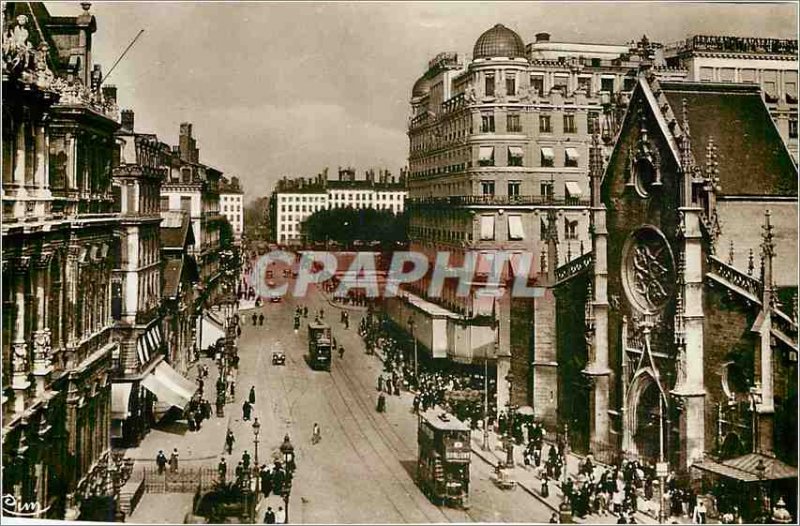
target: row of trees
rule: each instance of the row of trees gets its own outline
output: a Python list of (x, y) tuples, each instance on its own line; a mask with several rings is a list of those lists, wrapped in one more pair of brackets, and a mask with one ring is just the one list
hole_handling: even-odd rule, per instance
[(347, 246), (351, 246), (357, 241), (366, 243), (379, 242), (385, 244), (403, 243), (407, 242), (408, 217), (406, 213), (396, 215), (387, 210), (363, 209), (357, 209), (350, 207), (343, 208), (325, 209), (316, 212), (307, 218), (303, 225), (305, 237), (308, 243), (327, 242), (334, 242)]

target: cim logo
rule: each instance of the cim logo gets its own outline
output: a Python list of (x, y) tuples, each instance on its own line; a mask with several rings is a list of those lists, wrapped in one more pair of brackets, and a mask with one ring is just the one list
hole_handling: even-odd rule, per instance
[(4, 494), (2, 497), (2, 509), (3, 513), (15, 517), (32, 518), (37, 517), (46, 512), (50, 509), (50, 505), (43, 509), (38, 502), (19, 502), (13, 494)]

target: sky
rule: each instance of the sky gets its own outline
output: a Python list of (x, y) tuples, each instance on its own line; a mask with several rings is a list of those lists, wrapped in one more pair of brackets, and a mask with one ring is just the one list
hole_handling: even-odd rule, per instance
[[(797, 6), (793, 3), (736, 4), (732, 3), (599, 2), (394, 2), (388, 3), (244, 2), (94, 2), (91, 8), (98, 26), (93, 42), (93, 59), (107, 71), (140, 29), (146, 30), (105, 82), (118, 86), (120, 107), (135, 110), (136, 132), (156, 133), (163, 142), (176, 145), (180, 122), (192, 122), (202, 161), (241, 179), (248, 201), (269, 194), (281, 176), (314, 176), (327, 166), (334, 175), (338, 166), (356, 166), (360, 178), (366, 168), (388, 167), (396, 176), (407, 163), (408, 141), (406, 134), (411, 86), (424, 73), (428, 60), (441, 51), (455, 51), (468, 56), (481, 33), (499, 22), (517, 31), (527, 44), (537, 32), (549, 32), (553, 41), (626, 43), (646, 35), (655, 42), (670, 43), (697, 33), (797, 39)], [(46, 2), (52, 15), (77, 15), (82, 11), (79, 2)]]

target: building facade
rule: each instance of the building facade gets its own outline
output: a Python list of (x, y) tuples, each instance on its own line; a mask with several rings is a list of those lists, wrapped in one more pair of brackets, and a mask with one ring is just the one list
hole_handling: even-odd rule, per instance
[(687, 39), (664, 46), (664, 61), (667, 66), (687, 71), (686, 80), (700, 82), (746, 83), (760, 86), (763, 96), (782, 138), (797, 161), (798, 141), (797, 128), (798, 74), (798, 51), (797, 40), (786, 40), (767, 38), (747, 38), (719, 35), (696, 35)]
[[(622, 454), (649, 462), (665, 462), (670, 469), (699, 477), (709, 475), (728, 477), (740, 472), (740, 481), (759, 480), (752, 467), (758, 459), (770, 463), (769, 483), (776, 493), (793, 469), (796, 484), (796, 442), (797, 382), (797, 169), (756, 86), (660, 81), (650, 72), (639, 79), (610, 160), (604, 169), (599, 145), (593, 149), (591, 205), (592, 249), (585, 264), (561, 266), (554, 285), (557, 381), (536, 389), (535, 408), (550, 426), (567, 426), (572, 448), (610, 457)], [(794, 492), (781, 495), (796, 509)], [(736, 129), (718, 126), (720, 122), (740, 122)]]
[(235, 245), (241, 245), (244, 226), (244, 193), (237, 177), (232, 177), (229, 182), (224, 176), (220, 186), (220, 213), (227, 219), (231, 226), (234, 238)]
[(91, 61), (91, 44), (97, 23), (87, 3), (79, 16), (52, 17), (41, 3), (10, 3), (4, 5), (3, 68), (3, 396), (3, 493), (13, 495), (17, 502), (40, 502), (40, 517), (72, 519), (91, 516), (92, 501), (108, 496), (109, 481), (105, 467), (109, 460), (109, 434), (111, 410), (111, 363), (119, 345), (112, 339), (111, 280), (118, 215), (113, 212), (112, 167), (115, 131), (119, 127), (114, 88), (100, 88), (101, 69)]
[(371, 170), (366, 171), (365, 179), (356, 179), (356, 171), (352, 168), (339, 168), (338, 180), (328, 180), (327, 169), (315, 179), (308, 179), (301, 178), (293, 180), (284, 179), (279, 182), (269, 201), (270, 215), (271, 239), (277, 243), (297, 244), (303, 241), (302, 224), (314, 212), (327, 209), (344, 208), (385, 210), (395, 214), (403, 213), (408, 192), (405, 186), (405, 174), (401, 173), (397, 181), (388, 170), (379, 170), (378, 176)]

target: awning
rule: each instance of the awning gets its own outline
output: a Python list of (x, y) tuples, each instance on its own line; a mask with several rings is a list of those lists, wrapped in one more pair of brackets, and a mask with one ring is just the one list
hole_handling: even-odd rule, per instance
[(547, 147), (542, 147), (541, 150), (541, 154), (543, 159), (549, 161), (553, 161), (555, 156), (554, 157), (554, 152), (553, 148)]
[(518, 146), (509, 146), (508, 148), (508, 152), (509, 158), (523, 158), (523, 148)]
[(196, 391), (195, 385), (176, 371), (167, 362), (160, 362), (152, 372), (142, 379), (141, 383), (146, 389), (156, 396), (159, 402), (167, 403), (173, 406), (183, 409), (187, 406)]
[(752, 453), (738, 457), (718, 462), (710, 459), (694, 463), (692, 467), (724, 477), (743, 482), (756, 482), (760, 481), (757, 467), (759, 459), (763, 461), (764, 467), (763, 480), (772, 480), (792, 479), (797, 477), (797, 470), (775, 458), (756, 453)]
[(509, 240), (523, 240), (525, 236), (524, 237), (524, 232), (521, 215), (508, 215), (508, 224)]
[(159, 354), (162, 341), (162, 337), (160, 325), (156, 323), (137, 339), (137, 355), (142, 366), (146, 365), (150, 360), (153, 355)]
[(567, 160), (571, 161), (578, 162), (578, 161), (580, 157), (579, 153), (577, 149), (572, 147), (569, 147), (565, 149), (565, 151)]
[(569, 181), (565, 183), (565, 188), (567, 193), (567, 197), (578, 198), (582, 196), (582, 191), (578, 183), (573, 181)]
[(202, 338), (200, 344), (200, 349), (204, 350), (215, 346), (218, 340), (226, 337), (223, 327), (207, 316), (203, 316), (201, 329), (202, 333)]
[(486, 215), (481, 217), (481, 221), (480, 240), (494, 240), (494, 233), (495, 219), (493, 215)]
[(479, 161), (483, 162), (486, 161), (492, 161), (494, 158), (494, 147), (490, 146), (481, 146), (479, 149)]
[(112, 420), (126, 420), (130, 415), (130, 398), (133, 385), (130, 381), (123, 383), (112, 383), (111, 396), (112, 394), (111, 409), (111, 416)]

